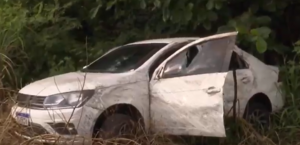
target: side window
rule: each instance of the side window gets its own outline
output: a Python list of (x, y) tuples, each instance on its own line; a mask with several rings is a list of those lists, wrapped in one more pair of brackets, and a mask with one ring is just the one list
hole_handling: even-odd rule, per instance
[(229, 68), (229, 70), (233, 70), (234, 68), (237, 69), (246, 69), (248, 68), (248, 64), (235, 52), (233, 50), (231, 57)]
[(181, 53), (175, 57), (167, 63), (165, 68), (163, 78), (168, 78), (177, 76), (181, 76), (186, 75), (188, 67), (189, 69), (191, 65), (195, 58), (198, 54), (199, 52), (198, 47), (194, 46), (192, 47), (191, 47), (185, 51)]
[(219, 72), (221, 71), (225, 57), (228, 51), (227, 47), (228, 45), (229, 40), (225, 38), (221, 38), (223, 39), (218, 39), (207, 41), (197, 45), (191, 47), (179, 54), (173, 58), (166, 64), (162, 78), (166, 78), (177, 77), (189, 75), (201, 74)]
[(185, 67), (188, 68), (196, 56), (198, 55), (199, 51), (197, 46), (192, 46), (194, 47), (189, 48), (187, 52), (186, 53), (186, 58)]
[(176, 44), (172, 47), (170, 48), (157, 59), (156, 59), (150, 67), (149, 70), (149, 79), (151, 79), (155, 70), (163, 61), (169, 57), (179, 49), (183, 47), (185, 45), (189, 43), (191, 41), (186, 41), (188, 42), (184, 42), (182, 43)]

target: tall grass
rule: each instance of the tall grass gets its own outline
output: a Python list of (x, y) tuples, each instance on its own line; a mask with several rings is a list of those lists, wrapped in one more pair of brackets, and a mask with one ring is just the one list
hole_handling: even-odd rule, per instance
[[(163, 135), (147, 133), (145, 132), (135, 135), (132, 140), (120, 138), (109, 140), (100, 140), (100, 144), (112, 144), (117, 142), (120, 144), (144, 144), (163, 145), (174, 144), (197, 145), (201, 144), (224, 145), (296, 145), (300, 144), (300, 105), (299, 107), (300, 99), (299, 95), (300, 93), (300, 71), (300, 63), (296, 61), (288, 61), (281, 69), (284, 75), (283, 78), (283, 85), (282, 92), (285, 96), (286, 104), (284, 108), (281, 112), (272, 115), (272, 122), (270, 130), (256, 130), (250, 125), (242, 119), (237, 120), (237, 123), (231, 123), (234, 121), (228, 120), (226, 122), (227, 134), (227, 138), (221, 139), (214, 138), (192, 137), (167, 136)], [(38, 144), (33, 142), (35, 140), (28, 141), (18, 138), (11, 132), (23, 130), (19, 126), (13, 123), (9, 113), (9, 109), (14, 103), (14, 93), (15, 91), (8, 88), (3, 88), (3, 80), (8, 81), (14, 81), (7, 84), (16, 84), (17, 80), (14, 75), (13, 62), (9, 56), (13, 56), (11, 49), (14, 43), (20, 43), (21, 39), (10, 39), (6, 44), (4, 40), (8, 40), (5, 36), (9, 31), (0, 31), (0, 40), (2, 40), (0, 47), (0, 88), (1, 92), (0, 123), (0, 145), (19, 145), (20, 143), (29, 144)], [(55, 140), (58, 136), (48, 135), (47, 138), (51, 137)]]
[[(222, 139), (197, 137), (187, 137), (169, 136), (147, 133), (144, 132), (134, 136), (132, 140), (120, 138), (109, 140), (100, 140), (101, 144), (112, 144), (117, 142), (120, 144), (152, 144), (159, 145), (176, 144), (197, 145), (202, 144), (225, 145), (296, 145), (300, 144), (300, 111), (299, 107), (300, 99), (299, 95), (300, 76), (298, 75), (300, 71), (300, 64), (294, 61), (287, 63), (281, 69), (284, 75), (283, 80), (283, 86), (282, 90), (286, 97), (286, 104), (284, 108), (281, 112), (272, 115), (272, 122), (270, 130), (256, 130), (250, 125), (242, 119), (237, 120), (237, 123), (231, 123), (234, 121), (226, 121), (227, 133), (227, 138)], [(21, 143), (28, 144), (36, 144), (36, 143), (27, 141), (14, 136), (11, 131), (23, 129), (15, 125), (9, 116), (8, 109), (9, 111), (10, 106), (14, 104), (14, 97), (9, 93), (5, 93), (7, 94), (6, 98), (11, 98), (7, 102), (5, 107), (0, 110), (0, 144), (7, 144), (16, 145)], [(5, 64), (10, 64), (11, 60), (7, 57), (1, 57)], [(6, 73), (8, 69), (3, 69)], [(57, 136), (49, 135), (55, 138)]]
[[(102, 144), (111, 144), (114, 142), (133, 144), (142, 144), (161, 145), (176, 144), (197, 145), (201, 144), (218, 145), (296, 145), (300, 144), (300, 88), (300, 63), (295, 60), (287, 63), (282, 67), (283, 77), (283, 92), (286, 97), (286, 105), (282, 111), (273, 115), (271, 127), (268, 131), (255, 130), (248, 123), (241, 119), (234, 123), (230, 120), (226, 122), (227, 134), (227, 138), (221, 139), (197, 137), (188, 137), (168, 136), (143, 132), (143, 133), (134, 136), (133, 140), (122, 139), (118, 139), (102, 141)], [(18, 81), (22, 78), (16, 78), (15, 71), (16, 64), (13, 62), (26, 55), (23, 49), (23, 43), (20, 34), (25, 27), (26, 19), (26, 11), (21, 11), (19, 6), (7, 8), (0, 7), (0, 25), (2, 28), (0, 31), (0, 107), (0, 145), (35, 144), (33, 143), (19, 138), (13, 135), (12, 131), (23, 129), (12, 122), (9, 112), (10, 108), (14, 103), (14, 92), (17, 91), (18, 85)], [(8, 17), (12, 15), (16, 17)]]

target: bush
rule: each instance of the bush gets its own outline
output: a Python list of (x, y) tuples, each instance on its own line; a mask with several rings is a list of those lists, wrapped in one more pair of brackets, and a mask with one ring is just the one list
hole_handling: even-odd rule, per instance
[[(294, 0), (278, 1), (258, 0), (250, 1), (234, 0), (229, 2), (224, 0), (206, 0), (202, 1), (194, 0), (140, 0), (136, 1), (116, 0), (92, 0), (88, 3), (83, 0), (48, 1), (26, 0), (5, 0), (0, 2), (0, 84), (1, 90), (17, 90), (22, 86), (34, 80), (70, 71), (74, 71), (98, 57), (111, 47), (138, 40), (162, 37), (181, 36), (203, 36), (216, 33), (231, 31), (239, 31), (237, 44), (267, 63), (277, 65), (282, 64), (282, 71), (284, 75), (284, 84), (283, 91), (286, 96), (286, 105), (283, 111), (274, 115), (272, 127), (270, 131), (259, 134), (242, 120), (241, 123), (235, 124), (229, 129), (227, 138), (219, 140), (212, 139), (213, 143), (226, 144), (265, 144), (290, 145), (299, 143), (298, 135), (300, 121), (298, 104), (300, 100), (298, 96), (299, 92), (299, 59), (291, 59), (294, 55), (298, 56), (300, 48), (299, 33), (292, 33), (299, 31), (300, 19), (297, 15), (300, 11)], [(13, 103), (12, 91), (4, 92), (0, 91), (1, 101)], [(184, 141), (193, 145), (199, 142), (208, 142), (212, 140), (206, 138), (201, 140), (192, 138)], [(5, 115), (0, 120), (1, 126), (7, 126), (10, 121), (5, 120)], [(0, 141), (4, 142), (4, 135), (11, 137), (8, 132), (3, 131)], [(281, 56), (286, 56), (287, 60), (282, 59)]]

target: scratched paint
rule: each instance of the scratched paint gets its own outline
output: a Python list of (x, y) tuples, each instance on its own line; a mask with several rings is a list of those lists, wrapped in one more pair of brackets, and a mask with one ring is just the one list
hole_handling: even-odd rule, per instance
[[(226, 137), (225, 132), (223, 118), (223, 98), (221, 91), (214, 94), (207, 94), (206, 89), (210, 87), (211, 85), (217, 87), (222, 88), (225, 80), (224, 75), (225, 77), (226, 73), (222, 73), (218, 74), (214, 74), (194, 75), (190, 77), (183, 77), (179, 79), (176, 78), (172, 79), (160, 80), (156, 82), (152, 82), (151, 89), (152, 90), (151, 95), (153, 96), (151, 99), (151, 114), (152, 120), (151, 124), (155, 124), (153, 130), (153, 131), (157, 132), (161, 132), (169, 134), (182, 135), (194, 135), (211, 136)], [(201, 85), (195, 85), (195, 83), (188, 83), (191, 81), (195, 82), (195, 81), (201, 82)], [(180, 86), (181, 90), (175, 92), (170, 90), (177, 90)]]
[[(281, 95), (278, 91), (277, 85), (278, 69), (264, 64), (254, 57), (235, 46), (233, 39), (214, 45), (216, 49), (224, 48), (224, 52), (219, 52), (223, 57), (217, 57), (218, 59), (209, 59), (210, 61), (223, 62), (223, 67), (219, 73), (203, 73), (209, 69), (198, 71), (194, 71), (200, 68), (206, 67), (203, 62), (201, 66), (199, 65), (203, 60), (201, 57), (214, 53), (213, 49), (201, 54), (200, 52), (191, 63), (191, 70), (185, 70), (186, 74), (179, 77), (155, 79), (164, 73), (171, 71), (176, 73), (183, 71), (182, 67), (185, 62), (180, 62), (179, 59), (185, 59), (185, 52), (190, 47), (196, 45), (199, 51), (202, 52), (204, 47), (198, 44), (220, 38), (235, 37), (237, 33), (225, 33), (202, 38), (175, 38), (143, 41), (135, 43), (170, 43), (168, 45), (143, 64), (139, 69), (124, 73), (89, 73), (73, 72), (43, 79), (30, 84), (21, 89), (20, 93), (31, 95), (48, 96), (68, 92), (79, 91), (83, 89), (95, 89), (95, 94), (83, 107), (77, 108), (74, 115), (71, 110), (62, 109), (54, 114), (45, 113), (48, 110), (37, 110), (29, 109), (31, 113), (32, 122), (42, 125), (45, 128), (51, 133), (56, 133), (47, 123), (53, 121), (58, 122), (62, 122), (71, 118), (71, 123), (75, 124), (79, 135), (87, 137), (91, 137), (95, 123), (100, 115), (108, 108), (114, 105), (121, 104), (129, 104), (138, 109), (144, 119), (146, 128), (155, 132), (160, 132), (168, 134), (224, 137), (226, 136), (223, 118), (228, 112), (233, 105), (234, 92), (232, 71), (228, 71), (228, 67), (232, 51), (236, 52), (238, 55), (248, 63), (249, 67), (245, 69), (237, 70), (238, 95), (239, 109), (240, 114), (243, 114), (245, 107), (252, 96), (258, 93), (263, 93), (268, 96), (272, 104), (273, 112), (281, 108), (284, 102)], [(172, 48), (173, 43), (183, 42), (189, 40), (196, 40), (180, 49), (164, 61), (155, 71), (153, 77), (149, 79), (149, 67), (167, 50)], [(173, 61), (174, 66), (164, 67), (170, 61), (177, 55), (177, 59)], [(160, 68), (167, 68), (161, 73), (157, 73)], [(22, 107), (14, 106), (14, 109), (20, 110)], [(11, 112), (12, 116), (16, 117), (14, 112)], [(229, 112), (229, 117), (233, 114)]]

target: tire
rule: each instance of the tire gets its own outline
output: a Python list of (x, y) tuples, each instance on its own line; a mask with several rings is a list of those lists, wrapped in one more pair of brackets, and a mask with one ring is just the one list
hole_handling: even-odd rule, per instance
[(245, 111), (244, 117), (248, 123), (249, 122), (254, 128), (259, 128), (268, 129), (270, 126), (270, 115), (271, 113), (267, 107), (263, 104), (259, 102), (255, 102), (248, 104), (248, 105)]
[(114, 114), (106, 118), (102, 125), (98, 130), (96, 134), (97, 139), (98, 138), (107, 139), (118, 137), (126, 137), (133, 133), (134, 133), (135, 130), (134, 130), (136, 126), (135, 126), (136, 124), (130, 116), (122, 114)]

